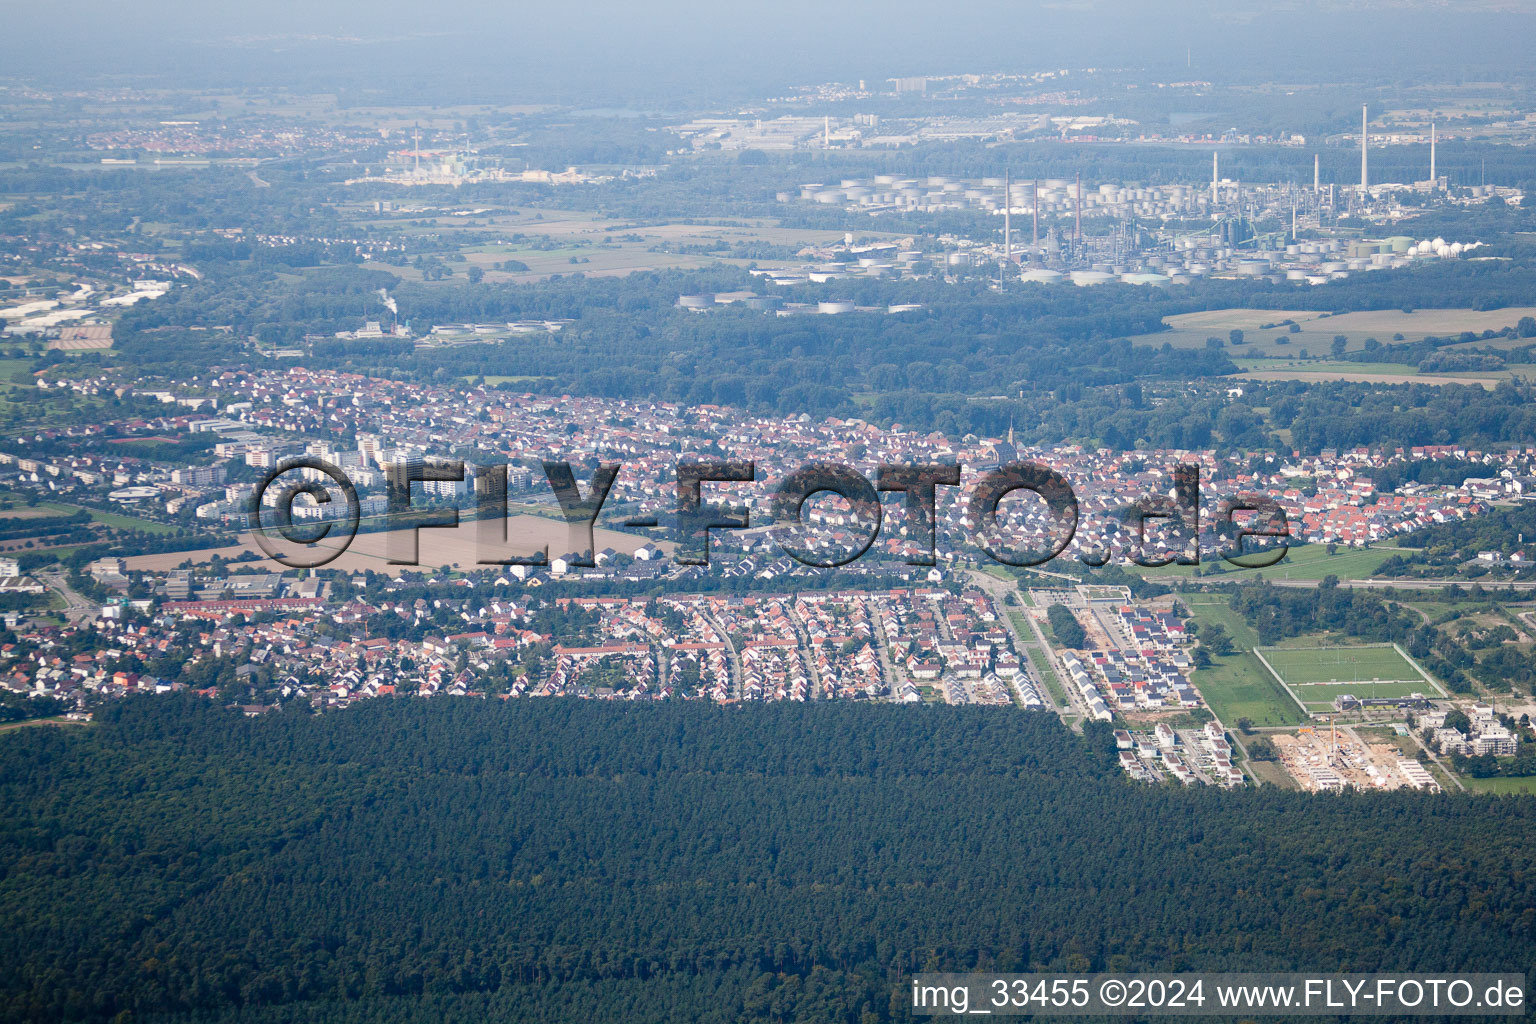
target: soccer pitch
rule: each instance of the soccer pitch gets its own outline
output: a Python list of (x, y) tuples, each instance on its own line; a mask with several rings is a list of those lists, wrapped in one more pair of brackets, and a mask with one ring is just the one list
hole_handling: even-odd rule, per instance
[(1316, 648), (1259, 648), (1255, 652), (1288, 692), (1309, 714), (1328, 710), (1336, 697), (1348, 694), (1358, 698), (1406, 698), (1417, 692), (1432, 697), (1445, 697), (1443, 690), (1404, 655), (1394, 644)]

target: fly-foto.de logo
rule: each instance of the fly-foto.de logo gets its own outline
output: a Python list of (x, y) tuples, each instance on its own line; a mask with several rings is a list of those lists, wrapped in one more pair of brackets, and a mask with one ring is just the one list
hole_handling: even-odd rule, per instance
[[(914, 545), (905, 558), (909, 565), (932, 565), (936, 563), (938, 489), (961, 487), (962, 469), (954, 463), (879, 464), (872, 479), (855, 468), (818, 460), (801, 466), (780, 479), (769, 497), (774, 541), (784, 554), (808, 566), (835, 567), (858, 560), (879, 537), (885, 517), (880, 495), (899, 491), (906, 539)], [(272, 468), (255, 487), (246, 507), (255, 543), (267, 557), (291, 568), (319, 568), (345, 553), (359, 531), (362, 513), (357, 489), (342, 469), (314, 455), (287, 460)], [(1016, 567), (1040, 566), (1062, 555), (1077, 533), (1080, 515), (1076, 493), (1062, 473), (1035, 461), (1018, 461), (984, 471), (964, 490), (962, 519), (971, 543), (993, 562)], [(685, 460), (675, 464), (675, 560), (686, 565), (708, 565), (711, 530), (747, 530), (753, 525), (747, 505), (729, 500), (732, 491), (758, 484), (756, 463), (744, 460)], [(1186, 463), (1175, 468), (1171, 493), (1147, 495), (1118, 511), (1134, 541), (1129, 559), (1142, 566), (1199, 564), (1200, 503), (1199, 466)], [(419, 529), (458, 527), (461, 514), (458, 508), (427, 508), (413, 504), (412, 484), (465, 482), (468, 466), (457, 458), (423, 458), (391, 463), (386, 467), (387, 560), (392, 565), (419, 565)], [(1255, 493), (1222, 499), (1215, 512), (1215, 531), (1230, 540), (1219, 557), (1249, 568), (1274, 564), (1284, 556), (1289, 527), (1284, 510), (1274, 499)], [(590, 565), (594, 527), (624, 466), (617, 462), (598, 464), (584, 491), (570, 462), (545, 461), (542, 469), (564, 522), (575, 532), (576, 565)], [(549, 550), (516, 554), (507, 552), (508, 466), (474, 466), (477, 565), (548, 565)], [(827, 492), (847, 502), (846, 531), (852, 540), (833, 552), (811, 542), (803, 508), (812, 498)], [(1008, 529), (999, 509), (1004, 497), (1026, 491), (1043, 500), (1045, 513), (1037, 536), (1022, 538)], [(1156, 556), (1146, 556), (1148, 521), (1160, 521), (1175, 541)], [(1109, 554), (1086, 552), (1076, 556), (1087, 564), (1104, 565)], [(655, 516), (623, 520), (625, 527), (657, 527)], [(1261, 551), (1244, 550), (1248, 537), (1275, 542)]]

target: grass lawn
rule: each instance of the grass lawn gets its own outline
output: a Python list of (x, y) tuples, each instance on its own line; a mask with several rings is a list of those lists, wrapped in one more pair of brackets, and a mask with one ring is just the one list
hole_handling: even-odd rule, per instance
[(1423, 682), (1421, 675), (1393, 647), (1335, 647), (1298, 649), (1264, 648), (1264, 656), (1274, 668), (1290, 685), (1328, 683), (1368, 683), (1372, 680), (1411, 682), (1416, 686)]
[(1051, 664), (1050, 660), (1040, 648), (1036, 646), (1028, 648), (1032, 661), (1049, 696), (1059, 709), (1069, 709), (1072, 705), (1065, 688)]
[(150, 533), (161, 534), (175, 533), (176, 527), (170, 525), (111, 512), (104, 512), (93, 509), (86, 510), (94, 521), (113, 528), (139, 530)]
[(1299, 724), (1307, 720), (1300, 709), (1250, 652), (1245, 651), (1234, 655), (1215, 658), (1212, 667), (1194, 671), (1192, 682), (1215, 714), (1228, 728), (1236, 728), (1237, 719), (1248, 718), (1254, 726), (1287, 726)]
[(1255, 578), (1271, 579), (1320, 580), (1329, 575), (1344, 579), (1368, 579), (1381, 564), (1402, 549), (1384, 546), (1360, 549), (1340, 548), (1330, 557), (1324, 545), (1291, 546), (1280, 563), (1265, 568), (1245, 569), (1224, 561), (1214, 552), (1202, 556), (1202, 563), (1199, 567), (1171, 565), (1155, 568), (1126, 565), (1124, 569), (1155, 579), (1178, 578), (1195, 578), (1197, 568), (1203, 572), (1202, 578), (1234, 581)]
[(1330, 710), (1335, 698), (1348, 694), (1358, 698), (1405, 698), (1414, 693), (1444, 697), (1443, 691), (1419, 672), (1392, 647), (1370, 646), (1345, 647), (1263, 648), (1263, 656), (1284, 679), (1289, 690), (1314, 713)]
[(1220, 625), (1238, 646), (1250, 649), (1259, 644), (1258, 636), (1241, 615), (1231, 609), (1228, 596), (1224, 594), (1189, 594), (1182, 597), (1183, 602), (1189, 608), (1192, 615), (1202, 628), (1208, 625)]
[(1536, 794), (1536, 775), (1526, 777), (1506, 777), (1478, 778), (1462, 777), (1461, 781), (1469, 791), (1477, 793), (1506, 794)]
[(469, 375), (461, 378), (467, 382), (471, 382), (478, 379), (483, 380), (484, 386), (491, 387), (505, 383), (517, 384), (552, 379), (547, 377), (531, 376), (491, 375)]
[[(1231, 328), (1244, 330), (1246, 346), (1228, 346), (1225, 351), (1234, 358), (1253, 352), (1291, 357), (1304, 348), (1312, 357), (1329, 355), (1335, 334), (1347, 337), (1347, 352), (1363, 351), (1367, 338), (1374, 337), (1385, 345), (1393, 343), (1395, 334), (1401, 333), (1408, 342), (1428, 336), (1455, 336), (1465, 331), (1497, 330), (1516, 324), (1521, 317), (1535, 313), (1530, 307), (1512, 307), (1497, 310), (1427, 309), (1404, 314), (1401, 310), (1362, 311), (1322, 317), (1317, 311), (1294, 311), (1236, 308), (1171, 315), (1163, 319), (1169, 330), (1131, 337), (1133, 344), (1160, 346), (1166, 342), (1177, 348), (1204, 348), (1207, 337), (1216, 336), (1227, 342)], [(1293, 334), (1280, 322), (1294, 319), (1303, 329)], [(1494, 345), (1501, 339), (1478, 343)]]
[[(141, 530), (148, 533), (164, 534), (175, 533), (176, 527), (152, 521), (116, 513), (99, 511), (91, 508), (84, 508), (94, 522), (118, 529)], [(71, 514), (83, 507), (59, 502), (40, 502), (38, 507), (49, 508), (65, 514)]]
[(31, 370), (34, 360), (30, 358), (0, 358), (0, 383), (7, 384), (19, 384), (30, 386), (35, 382)]
[(1192, 681), (1212, 710), (1228, 728), (1235, 728), (1238, 718), (1248, 718), (1255, 726), (1285, 726), (1302, 723), (1305, 718), (1295, 703), (1248, 650), (1258, 643), (1257, 636), (1240, 615), (1232, 610), (1225, 595), (1185, 595), (1193, 620), (1203, 629), (1220, 624), (1241, 650), (1232, 655), (1214, 658), (1212, 667), (1195, 671)]
[(1298, 370), (1312, 372), (1324, 372), (1401, 375), (1417, 375), (1417, 366), (1402, 363), (1366, 362), (1321, 359), (1247, 358), (1233, 358), (1234, 362), (1245, 372), (1260, 371)]
[(19, 729), (37, 726), (84, 726), (92, 723), (69, 719), (60, 715), (51, 717), (21, 720), (16, 722), (0, 723), (0, 732), (7, 732)]
[(1266, 785), (1272, 785), (1281, 789), (1297, 789), (1297, 784), (1280, 762), (1256, 761), (1248, 760), (1243, 766), (1254, 778)]

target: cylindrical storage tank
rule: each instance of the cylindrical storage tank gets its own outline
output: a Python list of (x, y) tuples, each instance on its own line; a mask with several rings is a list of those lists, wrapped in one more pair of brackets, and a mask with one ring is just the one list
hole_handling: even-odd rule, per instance
[(1072, 271), (1071, 276), (1072, 283), (1080, 287), (1104, 284), (1116, 280), (1112, 274), (1100, 271)]
[(1056, 283), (1062, 280), (1063, 274), (1057, 271), (1043, 268), (1037, 268), (1023, 272), (1020, 276), (1020, 280), (1027, 283)]
[(677, 308), (692, 309), (700, 309), (709, 308), (715, 305), (715, 296), (711, 293), (680, 295), (676, 303)]
[(835, 300), (837, 301), (822, 301), (817, 303), (817, 310), (819, 314), (840, 314), (852, 312), (855, 307), (853, 302), (849, 301)]

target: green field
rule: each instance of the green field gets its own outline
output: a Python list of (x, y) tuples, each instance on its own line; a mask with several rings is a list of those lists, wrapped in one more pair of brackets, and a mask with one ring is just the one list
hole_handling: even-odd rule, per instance
[[(1192, 681), (1214, 713), (1231, 729), (1240, 718), (1247, 718), (1256, 726), (1283, 726), (1299, 724), (1305, 719), (1296, 703), (1249, 650), (1241, 650), (1232, 655), (1214, 658), (1212, 667), (1195, 671)], [(1232, 611), (1225, 595), (1188, 595), (1184, 600), (1196, 622), (1202, 630), (1219, 624), (1240, 648), (1251, 648), (1259, 642), (1257, 636), (1240, 615)]]
[(1536, 776), (1511, 777), (1474, 778), (1465, 776), (1460, 779), (1464, 786), (1470, 791), (1477, 793), (1502, 794), (1536, 794)]
[(1213, 712), (1228, 728), (1235, 728), (1239, 719), (1248, 718), (1254, 726), (1264, 727), (1296, 725), (1306, 720), (1295, 702), (1291, 700), (1273, 677), (1251, 653), (1247, 651), (1215, 659), (1212, 667), (1194, 671), (1192, 681)]
[(1217, 552), (1202, 552), (1202, 564), (1198, 566), (1183, 566), (1171, 565), (1155, 568), (1126, 565), (1125, 570), (1154, 578), (1193, 578), (1197, 575), (1223, 580), (1236, 580), (1254, 578), (1275, 579), (1320, 580), (1329, 575), (1344, 579), (1368, 579), (1382, 563), (1401, 550), (1395, 547), (1381, 546), (1359, 549), (1340, 547), (1335, 555), (1329, 556), (1325, 545), (1301, 545), (1290, 547), (1281, 562), (1265, 568), (1245, 569), (1222, 560)]
[(1403, 375), (1417, 375), (1416, 366), (1402, 363), (1341, 361), (1326, 359), (1238, 358), (1234, 356), (1233, 360), (1244, 372), (1293, 370), (1315, 372)]
[(1224, 594), (1188, 594), (1181, 599), (1201, 628), (1211, 625), (1220, 625), (1239, 647), (1251, 648), (1259, 644), (1258, 636), (1241, 615), (1231, 609), (1228, 597)]
[(176, 532), (175, 526), (112, 512), (106, 512), (62, 502), (40, 502), (37, 507), (51, 509), (64, 514), (71, 514), (83, 508), (94, 522), (117, 529), (138, 530), (150, 533), (165, 534)]
[(1329, 710), (1337, 697), (1348, 695), (1358, 698), (1405, 698), (1417, 693), (1433, 696), (1446, 696), (1439, 686), (1419, 671), (1394, 646), (1376, 645), (1348, 647), (1269, 647), (1257, 649), (1283, 681), (1287, 691), (1314, 713)]
[(1386, 681), (1411, 681), (1422, 690), (1424, 683), (1421, 674), (1391, 646), (1368, 647), (1288, 648), (1266, 648), (1261, 652), (1278, 674), (1291, 686), (1322, 683), (1369, 683), (1372, 679)]
[[(1368, 338), (1374, 337), (1384, 345), (1393, 344), (1395, 335), (1402, 334), (1405, 341), (1416, 341), (1428, 336), (1452, 337), (1467, 331), (1478, 333), (1515, 325), (1522, 316), (1536, 315), (1536, 311), (1525, 306), (1492, 310), (1454, 309), (1427, 309), (1406, 313), (1399, 310), (1358, 311), (1328, 317), (1316, 311), (1292, 311), (1237, 308), (1171, 315), (1163, 319), (1169, 330), (1131, 337), (1134, 344), (1160, 346), (1166, 342), (1177, 348), (1203, 348), (1211, 336), (1227, 341), (1230, 329), (1237, 328), (1244, 331), (1246, 345), (1226, 347), (1231, 356), (1255, 354), (1294, 356), (1303, 348), (1312, 356), (1329, 356), (1334, 335), (1346, 336), (1348, 352), (1362, 351)], [(1302, 331), (1293, 334), (1281, 322), (1288, 319), (1298, 322)]]
[(484, 386), (491, 387), (504, 383), (519, 384), (552, 379), (547, 377), (527, 376), (492, 375), (472, 375), (461, 378), (467, 382), (481, 381)]

